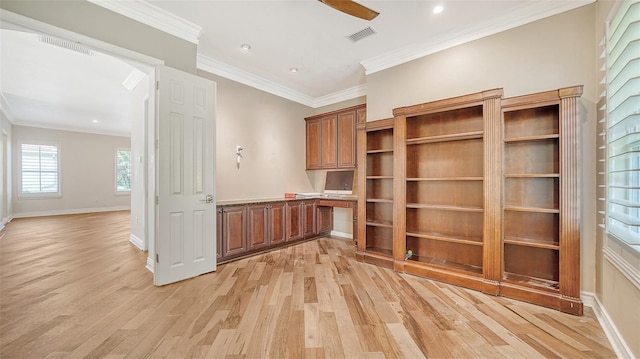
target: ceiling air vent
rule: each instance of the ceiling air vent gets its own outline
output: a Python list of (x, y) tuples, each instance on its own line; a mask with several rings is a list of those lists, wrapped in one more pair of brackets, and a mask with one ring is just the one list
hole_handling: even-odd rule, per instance
[(370, 27), (366, 28), (346, 37), (349, 39), (353, 42), (356, 42), (364, 38), (374, 34), (376, 33), (374, 29)]
[(73, 42), (50, 36), (51, 35), (41, 34), (39, 38), (41, 42), (60, 47), (73, 51), (81, 53), (88, 55), (92, 55), (91, 49), (78, 43)]

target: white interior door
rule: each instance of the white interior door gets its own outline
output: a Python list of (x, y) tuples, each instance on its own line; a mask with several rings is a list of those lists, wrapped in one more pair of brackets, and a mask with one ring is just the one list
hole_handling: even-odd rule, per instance
[(167, 67), (157, 66), (157, 107), (157, 187), (156, 216), (157, 220), (156, 247), (156, 260), (154, 274), (154, 285), (162, 285), (182, 280), (216, 270), (216, 258), (215, 237), (216, 233), (215, 198), (215, 82)]

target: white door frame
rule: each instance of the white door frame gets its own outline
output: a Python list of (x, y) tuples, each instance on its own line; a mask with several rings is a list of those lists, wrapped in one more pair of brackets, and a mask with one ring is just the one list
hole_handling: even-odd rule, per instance
[[(65, 29), (2, 9), (0, 9), (0, 28), (33, 33), (44, 33), (84, 45), (97, 51), (126, 61), (147, 74), (149, 79), (149, 102), (145, 126), (148, 131), (146, 135), (146, 143), (144, 155), (147, 161), (147, 179), (144, 185), (145, 193), (156, 193), (155, 176), (155, 153), (156, 113), (155, 90), (156, 78), (155, 65), (164, 65), (164, 61), (153, 57), (149, 56), (83, 35)], [(146, 267), (153, 273), (153, 261), (152, 257), (155, 252), (154, 244), (156, 229), (155, 196), (148, 196), (146, 208), (145, 230), (146, 234), (145, 238), (149, 255), (147, 259)]]

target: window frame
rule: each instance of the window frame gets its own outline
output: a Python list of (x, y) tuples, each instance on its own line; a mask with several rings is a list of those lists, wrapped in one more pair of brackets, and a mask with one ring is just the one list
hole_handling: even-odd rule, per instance
[(124, 151), (129, 152), (129, 177), (131, 181), (132, 173), (132, 164), (133, 166), (132, 152), (130, 148), (120, 147), (116, 147), (114, 151), (114, 173), (113, 177), (114, 181), (114, 191), (115, 195), (122, 196), (131, 195), (131, 183), (130, 184), (130, 188), (127, 190), (118, 190), (118, 153)]
[[(17, 160), (17, 164), (18, 174), (17, 178), (18, 186), (17, 197), (20, 199), (41, 199), (60, 198), (62, 195), (62, 186), (61, 153), (62, 151), (60, 143), (52, 141), (30, 140), (23, 139), (18, 141), (17, 142), (17, 147), (16, 152), (18, 153)], [(22, 164), (23, 154), (22, 146), (24, 145), (49, 146), (56, 147), (57, 151), (57, 192), (41, 192), (27, 193), (23, 192), (23, 168)]]
[[(629, 0), (628, 7), (626, 2), (621, 3), (613, 8), (606, 24), (606, 31), (603, 43), (605, 58), (605, 88), (606, 92), (605, 99), (606, 101), (604, 142), (605, 150), (605, 179), (604, 183), (606, 188), (604, 215), (604, 222), (601, 226), (604, 231), (602, 252), (604, 257), (626, 277), (636, 287), (640, 290), (640, 244), (633, 244), (626, 240), (612, 233), (610, 229), (611, 197), (611, 186), (613, 186), (610, 176), (613, 171), (610, 161), (611, 149), (609, 139), (609, 129), (613, 127), (609, 121), (611, 120), (610, 115), (609, 100), (614, 95), (609, 87), (610, 85), (610, 78), (609, 69), (611, 64), (611, 60), (609, 56), (612, 49), (609, 42), (612, 37), (611, 28), (612, 22), (619, 16), (621, 11), (628, 12), (630, 7), (635, 6), (640, 6), (640, 1), (636, 0)], [(638, 209), (631, 207), (633, 212), (638, 214)], [(632, 192), (631, 196), (637, 197), (638, 193)], [(630, 161), (634, 162), (639, 160), (634, 157)], [(629, 163), (629, 168), (633, 168), (633, 164)], [(639, 146), (636, 142), (628, 146), (634, 145)], [(635, 178), (633, 183), (639, 179)], [(631, 232), (638, 232), (631, 229)]]

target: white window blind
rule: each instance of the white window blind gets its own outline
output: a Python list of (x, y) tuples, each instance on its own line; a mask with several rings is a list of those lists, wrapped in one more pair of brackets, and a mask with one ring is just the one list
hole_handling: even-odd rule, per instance
[(131, 189), (131, 151), (127, 150), (116, 150), (116, 192), (129, 192)]
[(21, 192), (24, 194), (47, 194), (59, 192), (59, 175), (58, 171), (59, 167), (58, 149), (57, 146), (47, 145), (21, 144)]
[(609, 27), (607, 37), (607, 211), (607, 229), (608, 233), (640, 252), (640, 0), (624, 1)]

